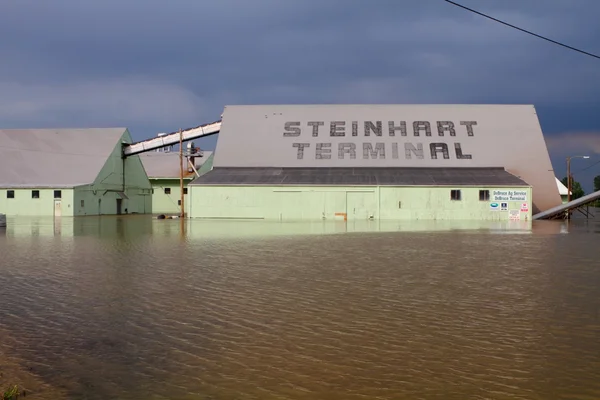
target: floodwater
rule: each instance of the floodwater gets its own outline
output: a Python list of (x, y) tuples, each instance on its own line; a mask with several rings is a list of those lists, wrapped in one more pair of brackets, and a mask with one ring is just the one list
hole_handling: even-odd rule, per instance
[(56, 224), (51, 220), (9, 219), (9, 227), (0, 233), (0, 385), (20, 384), (30, 399), (586, 399), (600, 399), (600, 219), (499, 224), (431, 223), (353, 223), (291, 224), (252, 222), (155, 220), (141, 216), (66, 219)]

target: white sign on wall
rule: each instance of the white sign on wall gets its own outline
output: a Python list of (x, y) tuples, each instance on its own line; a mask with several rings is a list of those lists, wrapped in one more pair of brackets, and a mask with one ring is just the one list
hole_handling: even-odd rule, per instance
[(527, 192), (524, 190), (494, 190), (492, 196), (492, 201), (498, 202), (509, 201), (519, 201), (523, 202), (527, 201)]
[(509, 210), (509, 219), (512, 220), (520, 220), (520, 211), (518, 210)]

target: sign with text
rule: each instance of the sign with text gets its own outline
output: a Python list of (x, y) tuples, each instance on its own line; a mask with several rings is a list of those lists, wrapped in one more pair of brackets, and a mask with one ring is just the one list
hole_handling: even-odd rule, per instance
[(492, 200), (496, 202), (517, 201), (527, 201), (527, 191), (521, 190), (493, 190), (492, 196)]
[[(411, 125), (405, 121), (382, 120), (350, 121), (335, 120), (337, 121), (287, 121), (283, 123), (282, 136), (290, 139), (290, 145), (295, 151), (295, 157), (299, 160), (330, 160), (334, 158), (341, 159), (396, 159), (403, 158), (407, 160), (416, 159), (444, 159), (471, 160), (473, 156), (463, 151), (463, 143), (459, 140), (475, 136), (475, 127), (478, 121), (413, 121)], [(436, 140), (424, 143), (418, 139), (422, 137), (433, 137), (435, 132)], [(303, 142), (302, 138), (312, 139)], [(320, 138), (314, 144), (314, 138)], [(393, 138), (398, 141), (390, 141), (389, 138)], [(451, 140), (444, 140), (447, 136)]]
[(520, 220), (520, 211), (518, 210), (509, 210), (509, 220)]

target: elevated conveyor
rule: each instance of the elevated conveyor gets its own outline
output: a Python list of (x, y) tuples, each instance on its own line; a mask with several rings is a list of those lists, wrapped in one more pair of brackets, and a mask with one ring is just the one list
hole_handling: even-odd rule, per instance
[[(131, 144), (124, 147), (123, 156), (126, 157), (154, 150), (179, 143), (180, 139), (179, 131), (169, 133), (163, 136), (150, 139)], [(203, 137), (214, 135), (219, 133), (221, 128), (221, 120), (218, 121), (183, 130), (182, 131), (183, 142)]]
[(560, 218), (566, 215), (568, 210), (574, 210), (587, 205), (599, 199), (600, 199), (600, 190), (572, 201), (552, 208), (534, 215), (533, 215), (532, 219), (535, 220), (547, 219)]

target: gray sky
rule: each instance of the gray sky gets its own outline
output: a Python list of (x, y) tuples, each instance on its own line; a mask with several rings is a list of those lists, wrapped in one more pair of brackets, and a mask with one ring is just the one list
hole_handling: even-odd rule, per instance
[[(218, 119), (225, 104), (293, 103), (528, 103), (536, 106), (558, 177), (565, 176), (565, 155), (590, 154), (593, 159), (573, 161), (573, 170), (589, 192), (593, 176), (600, 175), (600, 164), (581, 172), (577, 171), (600, 160), (600, 61), (541, 40), (459, 9), (441, 0), (118, 0), (86, 1), (78, 0), (0, 0), (0, 117), (3, 128), (127, 126), (136, 140)], [(536, 0), (502, 1), (460, 0), (458, 2), (524, 28), (600, 55), (600, 0)], [(216, 139), (206, 139), (200, 144), (211, 149)]]

